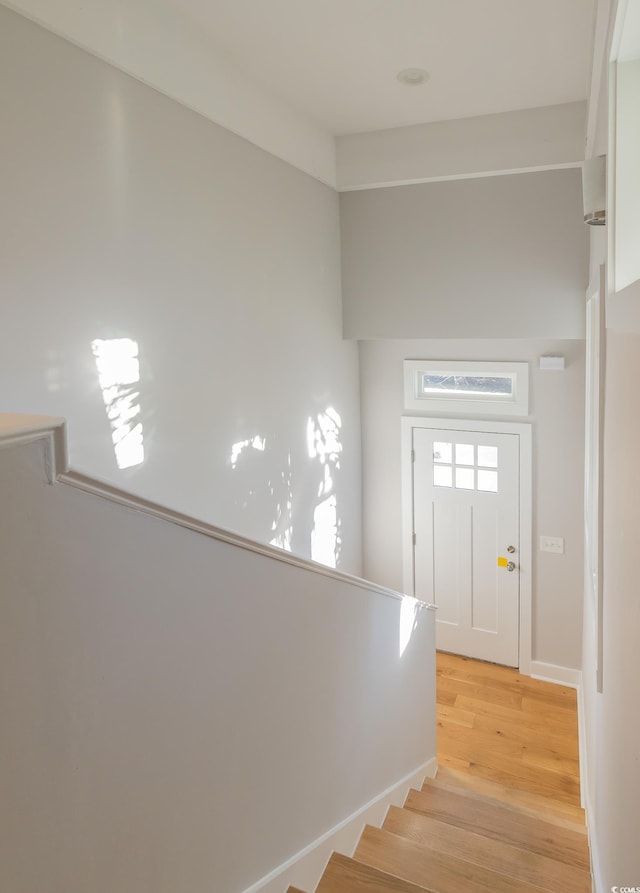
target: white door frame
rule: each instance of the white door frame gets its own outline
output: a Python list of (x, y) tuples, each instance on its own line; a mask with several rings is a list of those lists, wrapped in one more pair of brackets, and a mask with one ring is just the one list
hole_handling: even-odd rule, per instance
[(519, 671), (526, 675), (531, 675), (532, 640), (533, 543), (532, 460), (532, 426), (528, 423), (425, 417), (404, 416), (401, 420), (402, 427), (401, 436), (402, 500), (403, 590), (410, 595), (415, 595), (414, 558), (413, 533), (414, 535), (412, 432), (414, 428), (443, 429), (517, 435), (519, 439), (520, 489), (519, 499), (520, 513), (520, 589), (519, 612)]

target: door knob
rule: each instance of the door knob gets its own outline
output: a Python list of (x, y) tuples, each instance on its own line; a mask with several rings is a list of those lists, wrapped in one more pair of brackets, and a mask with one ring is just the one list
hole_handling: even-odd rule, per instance
[(510, 544), (507, 548), (508, 553), (513, 554), (517, 551), (516, 550), (515, 546), (511, 545)]
[(498, 567), (505, 568), (509, 572), (513, 572), (516, 568), (516, 562), (509, 560), (505, 557), (499, 555), (497, 562)]

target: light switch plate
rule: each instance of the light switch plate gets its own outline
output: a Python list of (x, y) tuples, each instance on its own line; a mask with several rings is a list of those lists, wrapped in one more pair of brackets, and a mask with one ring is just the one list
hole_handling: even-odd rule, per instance
[(564, 538), (545, 536), (540, 536), (540, 550), (557, 554), (564, 554)]

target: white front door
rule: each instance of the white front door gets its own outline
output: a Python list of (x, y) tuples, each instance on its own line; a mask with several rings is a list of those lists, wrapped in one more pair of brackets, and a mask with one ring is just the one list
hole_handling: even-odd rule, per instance
[(414, 573), (415, 597), (437, 605), (437, 647), (442, 650), (511, 666), (518, 666), (520, 521), (519, 438), (517, 434), (489, 433), (470, 430), (420, 428), (413, 428), (413, 469)]

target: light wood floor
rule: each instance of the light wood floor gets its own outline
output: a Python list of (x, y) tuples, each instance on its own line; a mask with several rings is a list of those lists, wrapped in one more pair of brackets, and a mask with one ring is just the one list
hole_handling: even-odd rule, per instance
[[(316, 889), (317, 893), (458, 893), (462, 890), (482, 893), (588, 893), (592, 890), (588, 842), (579, 798), (576, 696), (574, 690), (525, 678), (510, 669), (440, 653), (437, 657), (438, 745), (439, 768), (435, 779), (425, 779), (421, 789), (410, 790), (403, 807), (390, 806), (381, 828), (366, 825), (352, 858), (334, 852)], [(294, 887), (287, 893), (301, 893)]]
[(580, 805), (576, 690), (523, 676), (512, 669), (443, 653), (437, 653), (437, 672), (438, 761), (444, 775), (461, 776), (480, 793), (494, 795), (499, 786), (502, 798), (516, 800), (522, 805), (529, 801), (533, 809), (544, 805), (576, 822), (585, 820)]

